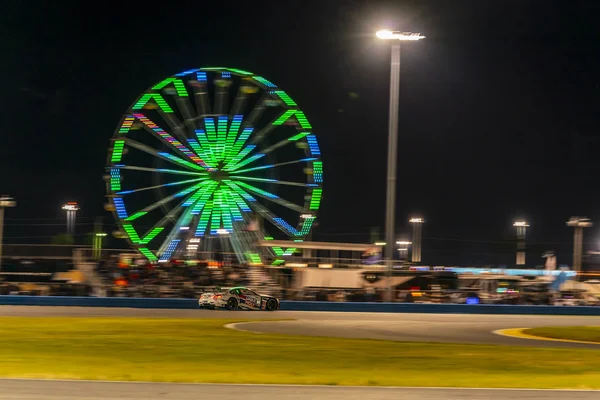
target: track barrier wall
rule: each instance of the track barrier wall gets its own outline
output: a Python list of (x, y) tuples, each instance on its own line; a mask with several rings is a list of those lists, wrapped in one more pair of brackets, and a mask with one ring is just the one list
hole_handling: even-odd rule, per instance
[[(281, 301), (281, 311), (354, 312), (417, 313), (464, 314), (562, 315), (587, 316), (600, 316), (600, 307), (568, 306), (541, 306), (493, 305), (425, 304), (403, 303), (365, 303), (343, 302), (291, 301)], [(0, 296), (0, 305), (43, 306), (111, 307), (159, 309), (198, 309), (197, 299), (118, 298), (42, 296)]]

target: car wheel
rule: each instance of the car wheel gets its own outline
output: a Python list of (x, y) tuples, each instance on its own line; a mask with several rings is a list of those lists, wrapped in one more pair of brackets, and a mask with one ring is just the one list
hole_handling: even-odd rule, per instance
[(277, 309), (277, 301), (274, 299), (269, 299), (267, 302), (266, 306), (266, 310), (269, 311), (273, 311)]
[(236, 299), (232, 297), (227, 302), (227, 308), (230, 310), (236, 310), (238, 307), (238, 303), (237, 299)]

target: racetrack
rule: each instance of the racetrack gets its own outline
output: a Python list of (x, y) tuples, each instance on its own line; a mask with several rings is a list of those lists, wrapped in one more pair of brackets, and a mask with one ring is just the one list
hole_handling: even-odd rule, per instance
[[(552, 342), (512, 338), (497, 335), (492, 332), (499, 329), (549, 326), (600, 325), (600, 317), (432, 314), (304, 312), (281, 311), (277, 312), (261, 312), (154, 309), (71, 307), (0, 306), (0, 316), (61, 316), (86, 317), (97, 316), (210, 319), (218, 318), (238, 320), (277, 319), (295, 319), (290, 321), (262, 321), (238, 323), (233, 328), (263, 333), (270, 333), (393, 340), (489, 344), (550, 347), (594, 348), (600, 350), (600, 346), (575, 343)], [(600, 391), (482, 389), (361, 387), (263, 385), (181, 384), (133, 382), (69, 381), (0, 379), (0, 400), (84, 400), (143, 399), (147, 400), (192, 399), (220, 396), (227, 398), (235, 397), (292, 400), (318, 399), (345, 400), (357, 399), (366, 400), (397, 398), (407, 399), (485, 399), (490, 400), (509, 399), (583, 399), (588, 400), (600, 398)], [(436, 384), (433, 377), (431, 384)]]
[(589, 400), (598, 399), (599, 391), (522, 390), (486, 389), (418, 388), (362, 387), (309, 386), (287, 385), (229, 385), (107, 382), (75, 381), (13, 380), (0, 380), (0, 400), (114, 400), (118, 399), (129, 400), (135, 399), (154, 400), (196, 400), (202, 398), (241, 398), (248, 399), (309, 400), (319, 399), (336, 400), (375, 400), (392, 399), (415, 400), (454, 400), (475, 399), (498, 400), (568, 399), (577, 400)]
[(567, 326), (600, 325), (600, 317), (561, 316), (433, 314), (362, 313), (312, 312), (279, 311), (271, 312), (153, 309), (75, 307), (0, 306), (0, 316), (120, 316), (190, 318), (238, 318), (242, 320), (275, 318), (294, 319), (294, 321), (247, 322), (235, 325), (237, 329), (261, 333), (270, 333), (379, 339), (386, 340), (509, 345), (544, 347), (592, 348), (600, 350), (600, 345), (524, 339), (496, 335), (493, 331), (511, 328), (523, 328), (547, 326)]

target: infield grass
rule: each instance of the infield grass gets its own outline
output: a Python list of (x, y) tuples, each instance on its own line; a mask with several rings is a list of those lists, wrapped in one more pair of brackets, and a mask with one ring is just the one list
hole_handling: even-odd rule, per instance
[(594, 342), (600, 343), (600, 326), (576, 326), (574, 327), (552, 327), (532, 328), (523, 330), (523, 333), (547, 338)]
[(255, 334), (227, 329), (224, 324), (241, 321), (203, 319), (40, 317), (0, 317), (0, 376), (27, 378), (127, 380), (150, 381), (236, 383), (425, 386), (538, 388), (600, 388), (600, 352), (593, 350), (524, 348), (501, 346), (391, 342), (387, 341)]

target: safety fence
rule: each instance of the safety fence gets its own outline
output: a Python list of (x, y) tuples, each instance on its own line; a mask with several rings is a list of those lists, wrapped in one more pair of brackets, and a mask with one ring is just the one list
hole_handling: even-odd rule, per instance
[[(600, 307), (574, 306), (550, 306), (490, 305), (485, 304), (471, 305), (443, 304), (386, 303), (354, 303), (303, 301), (281, 301), (281, 310), (286, 311), (354, 312), (399, 313), (474, 314), (552, 315), (600, 316)], [(0, 305), (41, 306), (111, 307), (125, 308), (168, 309), (198, 309), (197, 299), (166, 299), (144, 298), (112, 298), (57, 296), (6, 296), (0, 296)]]

